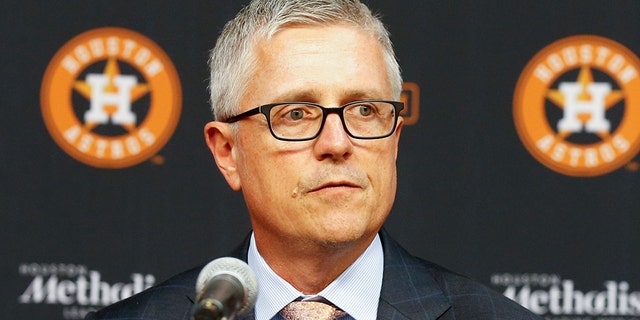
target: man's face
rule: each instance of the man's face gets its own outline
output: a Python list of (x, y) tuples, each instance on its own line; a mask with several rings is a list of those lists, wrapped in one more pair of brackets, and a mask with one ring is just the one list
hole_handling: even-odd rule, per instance
[[(257, 115), (238, 122), (239, 128), (233, 151), (239, 184), (247, 204), (257, 239), (308, 242), (333, 247), (373, 237), (382, 225), (392, 207), (396, 189), (396, 162), (398, 141), (403, 120), (399, 120), (398, 129), (391, 137), (373, 140), (361, 140), (348, 137), (337, 114), (330, 114), (319, 136), (312, 141), (294, 142), (279, 141), (271, 135), (265, 117)], [(381, 48), (377, 41), (363, 31), (347, 25), (321, 27), (300, 26), (283, 29), (269, 40), (259, 41), (256, 47), (257, 70), (248, 83), (246, 94), (242, 98), (240, 112), (268, 103), (299, 101), (318, 103), (326, 107), (336, 107), (351, 101), (367, 99), (393, 99)]]

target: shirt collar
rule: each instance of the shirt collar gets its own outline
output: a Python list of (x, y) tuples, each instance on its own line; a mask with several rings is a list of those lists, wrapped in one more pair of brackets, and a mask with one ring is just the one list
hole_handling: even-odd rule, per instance
[[(375, 319), (381, 290), (384, 265), (384, 255), (380, 239), (377, 234), (374, 240), (360, 257), (337, 278), (318, 294), (325, 298), (355, 319)], [(248, 264), (255, 273), (259, 284), (259, 291), (255, 308), (255, 318), (259, 320), (270, 319), (274, 316), (285, 306), (290, 302), (304, 295), (274, 272), (258, 252), (253, 234), (252, 233), (248, 254)]]

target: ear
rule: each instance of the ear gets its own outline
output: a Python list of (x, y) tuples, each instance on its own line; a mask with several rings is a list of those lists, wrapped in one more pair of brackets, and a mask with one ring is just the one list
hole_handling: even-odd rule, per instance
[(395, 139), (395, 143), (394, 141), (395, 147), (395, 156), (397, 162), (397, 160), (399, 145), (400, 137), (402, 129), (404, 125), (404, 121), (403, 117), (399, 117), (396, 129), (394, 133), (393, 139)]
[(213, 121), (206, 124), (204, 130), (205, 139), (219, 169), (232, 189), (238, 192), (241, 188), (241, 183), (237, 168), (237, 164), (234, 147), (235, 147), (235, 136), (230, 124), (214, 121)]

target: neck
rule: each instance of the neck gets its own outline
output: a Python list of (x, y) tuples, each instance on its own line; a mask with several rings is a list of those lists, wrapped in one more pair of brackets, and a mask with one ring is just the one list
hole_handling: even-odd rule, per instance
[(286, 239), (281, 241), (266, 238), (255, 232), (257, 249), (273, 271), (290, 284), (305, 295), (312, 295), (320, 292), (339, 276), (362, 255), (374, 239), (376, 234), (346, 243), (322, 243), (298, 242)]

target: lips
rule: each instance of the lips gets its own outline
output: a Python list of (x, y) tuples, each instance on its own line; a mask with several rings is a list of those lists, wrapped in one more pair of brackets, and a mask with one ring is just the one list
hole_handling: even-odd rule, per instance
[(365, 172), (356, 168), (347, 166), (342, 166), (340, 167), (324, 167), (320, 168), (313, 174), (303, 176), (299, 182), (296, 189), (301, 194), (323, 191), (338, 190), (341, 188), (345, 190), (366, 189), (370, 183)]
[(349, 182), (341, 181), (339, 182), (331, 182), (325, 183), (317, 187), (310, 190), (309, 192), (319, 191), (320, 190), (324, 189), (341, 187), (356, 188), (360, 188), (360, 186), (356, 184)]

